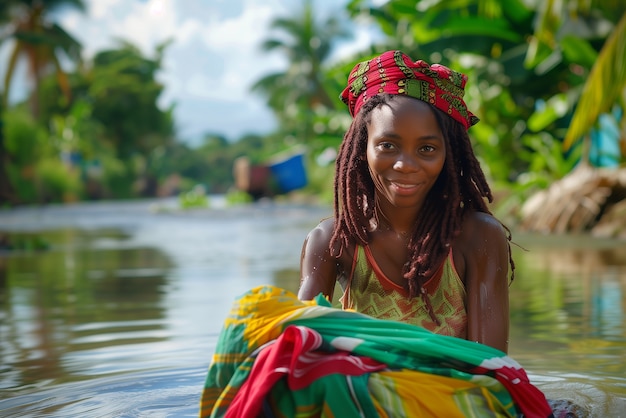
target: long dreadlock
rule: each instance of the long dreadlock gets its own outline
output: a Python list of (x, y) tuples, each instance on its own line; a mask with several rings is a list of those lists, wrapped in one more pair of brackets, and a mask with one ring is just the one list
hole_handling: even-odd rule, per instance
[[(423, 284), (434, 275), (449, 253), (452, 240), (461, 233), (464, 213), (475, 211), (491, 214), (485, 199), (491, 204), (493, 198), (491, 190), (474, 152), (466, 129), (459, 123), (435, 107), (431, 106), (444, 138), (446, 150), (446, 158), (442, 172), (430, 191), (420, 212), (420, 221), (414, 230), (408, 246), (409, 262), (405, 265), (403, 274), (408, 283), (410, 296), (424, 295)], [(368, 137), (367, 126), (371, 119), (372, 110), (387, 104), (397, 96), (390, 94), (380, 94), (370, 98), (355, 117), (341, 144), (336, 164), (334, 187), (334, 208), (335, 224), (330, 243), (331, 253), (338, 258), (351, 243), (367, 245), (369, 241), (370, 221), (374, 216), (375, 204), (375, 187), (370, 175), (366, 155)], [(512, 282), (515, 268), (509, 243), (508, 250)], [(510, 243), (511, 237), (510, 230), (503, 225)]]

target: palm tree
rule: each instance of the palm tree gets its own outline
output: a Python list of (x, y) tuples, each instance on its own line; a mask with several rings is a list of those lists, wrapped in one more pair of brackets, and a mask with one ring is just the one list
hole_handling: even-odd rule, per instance
[(290, 64), (286, 71), (268, 75), (255, 83), (252, 90), (268, 95), (268, 104), (276, 113), (281, 121), (288, 126), (294, 124), (296, 116), (303, 115), (306, 120), (304, 137), (306, 141), (310, 110), (319, 105), (334, 109), (335, 103), (329, 95), (322, 80), (322, 67), (332, 51), (333, 42), (339, 38), (348, 36), (347, 32), (342, 28), (338, 19), (331, 17), (322, 23), (316, 22), (311, 2), (307, 0), (304, 4), (301, 14), (293, 18), (287, 18), (279, 17), (273, 21), (271, 27), (286, 36), (268, 39), (262, 43), (262, 48), (266, 51), (278, 51), (284, 54), (288, 59)]
[(51, 13), (64, 7), (71, 7), (84, 12), (85, 8), (84, 0), (6, 0), (0, 12), (4, 12), (9, 18), (7, 34), (1, 41), (11, 37), (16, 42), (10, 55), (4, 82), (4, 92), (3, 103), (6, 108), (9, 95), (9, 89), (16, 65), (21, 56), (25, 56), (28, 62), (29, 75), (34, 84), (34, 88), (31, 96), (31, 109), (34, 116), (39, 117), (38, 99), (40, 80), (52, 70), (56, 72), (58, 83), (61, 90), (66, 97), (70, 98), (70, 89), (66, 74), (61, 67), (59, 60), (61, 51), (69, 58), (74, 61), (80, 61), (81, 44), (70, 35), (60, 26), (49, 19)]

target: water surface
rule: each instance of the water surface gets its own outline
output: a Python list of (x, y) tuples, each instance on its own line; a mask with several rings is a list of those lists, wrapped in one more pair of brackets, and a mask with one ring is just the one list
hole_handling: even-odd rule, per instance
[[(0, 417), (56, 416), (61, 417), (175, 417), (196, 416), (204, 378), (223, 321), (234, 298), (254, 286), (272, 284), (296, 291), (300, 250), (305, 234), (322, 218), (331, 214), (328, 208), (275, 203), (264, 203), (227, 209), (219, 197), (212, 198), (212, 209), (178, 212), (174, 201), (95, 203), (0, 211), (0, 230), (24, 249), (0, 252)], [(525, 367), (533, 382), (552, 398), (573, 399), (596, 416), (622, 417), (626, 408), (626, 312), (626, 242), (576, 237), (541, 237), (516, 234), (515, 258), (518, 273), (511, 287), (511, 331), (510, 354)], [(37, 251), (35, 237), (44, 239), (49, 248)]]

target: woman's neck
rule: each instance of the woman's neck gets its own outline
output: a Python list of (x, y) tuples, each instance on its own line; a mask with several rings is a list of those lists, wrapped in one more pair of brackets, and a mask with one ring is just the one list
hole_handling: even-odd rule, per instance
[(399, 237), (408, 238), (413, 235), (417, 221), (417, 215), (420, 209), (412, 208), (399, 208), (392, 205), (387, 202), (383, 202), (378, 198), (375, 199), (374, 216), (375, 229), (391, 231), (397, 234)]

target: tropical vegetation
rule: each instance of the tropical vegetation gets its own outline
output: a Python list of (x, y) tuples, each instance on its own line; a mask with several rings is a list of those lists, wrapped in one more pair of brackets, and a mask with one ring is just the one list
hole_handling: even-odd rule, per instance
[[(79, 43), (50, 18), (50, 11), (62, 5), (85, 9), (82, 1), (46, 1), (8, 0), (0, 6), (1, 41), (14, 43), (2, 93), (0, 144), (0, 200), (8, 205), (89, 199), (143, 197), (190, 191), (199, 183), (210, 193), (225, 193), (233, 189), (233, 162), (243, 154), (259, 165), (276, 153), (299, 144), (307, 147), (309, 182), (305, 192), (328, 201), (332, 192), (332, 150), (336, 150), (351, 119), (337, 97), (354, 62), (390, 49), (400, 49), (414, 57), (445, 64), (469, 75), (467, 102), (482, 121), (470, 131), (480, 158), (496, 190), (502, 212), (509, 213), (535, 191), (545, 189), (581, 164), (595, 164), (589, 156), (604, 150), (593, 139), (602, 128), (600, 118), (608, 118), (619, 128), (616, 140), (622, 151), (612, 159), (616, 168), (626, 162), (624, 109), (626, 86), (626, 8), (621, 0), (522, 1), (474, 0), (447, 1), (391, 0), (382, 3), (365, 0), (350, 0), (341, 14), (318, 16), (314, 1), (305, 1), (296, 14), (275, 19), (270, 38), (259, 41), (259, 48), (282, 52), (290, 64), (284, 70), (264, 77), (255, 83), (252, 92), (266, 98), (278, 121), (278, 129), (269, 134), (230, 138), (208, 131), (202, 145), (192, 148), (177, 135), (173, 109), (162, 109), (156, 104), (164, 88), (155, 78), (170, 43), (159, 45), (150, 58), (125, 41), (84, 61)], [(365, 22), (382, 34), (378, 43), (337, 60), (332, 53), (338, 42), (351, 36), (351, 26)], [(33, 88), (27, 102), (10, 104), (7, 100), (18, 57), (28, 57)], [(71, 71), (64, 71), (58, 63), (61, 54), (75, 64)]]

